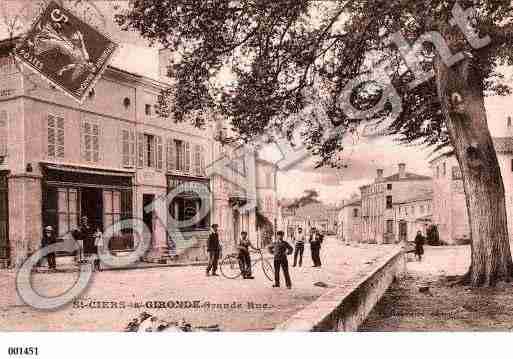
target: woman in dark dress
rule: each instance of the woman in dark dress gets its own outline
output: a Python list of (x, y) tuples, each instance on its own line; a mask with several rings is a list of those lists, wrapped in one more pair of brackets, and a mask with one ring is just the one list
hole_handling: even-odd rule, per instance
[(424, 253), (423, 244), (424, 246), (424, 238), (421, 232), (422, 231), (418, 231), (416, 236), (415, 239), (415, 254), (418, 258), (419, 262), (420, 261), (422, 260), (422, 256)]

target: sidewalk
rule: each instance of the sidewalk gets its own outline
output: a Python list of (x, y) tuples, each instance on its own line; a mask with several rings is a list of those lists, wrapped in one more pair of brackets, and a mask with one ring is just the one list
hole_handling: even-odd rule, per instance
[[(446, 246), (442, 247), (425, 247), (425, 255), (422, 262), (408, 262), (408, 276), (398, 281), (392, 285), (358, 331), (509, 331), (513, 330), (513, 285), (504, 283), (496, 288), (485, 288), (473, 289), (459, 285), (449, 287), (449, 277), (464, 274), (470, 263), (470, 246)], [(421, 287), (429, 287), (428, 291), (419, 291)]]

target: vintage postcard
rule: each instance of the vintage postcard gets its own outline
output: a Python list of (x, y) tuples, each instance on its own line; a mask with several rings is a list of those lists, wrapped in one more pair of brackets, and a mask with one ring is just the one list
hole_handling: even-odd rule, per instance
[[(161, 332), (273, 332), (414, 332), (509, 331), (513, 328), (513, 264), (510, 245), (513, 232), (513, 4), (510, 0), (492, 1), (341, 1), (270, 1), (176, 0), (172, 1), (0, 0), (0, 287), (0, 332), (45, 332)], [(6, 344), (6, 356), (38, 356), (38, 346)]]

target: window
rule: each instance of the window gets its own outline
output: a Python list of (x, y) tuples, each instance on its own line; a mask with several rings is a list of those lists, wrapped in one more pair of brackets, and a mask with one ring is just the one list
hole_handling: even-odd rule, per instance
[(412, 215), (415, 215), (415, 206), (411, 206), (411, 209)]
[(390, 183), (388, 184), (387, 185), (387, 190), (392, 190), (392, 184)]
[(423, 205), (421, 205), (420, 208), (420, 213), (423, 214), (424, 214), (425, 210), (425, 206)]
[(438, 165), (436, 168), (436, 178), (439, 178), (440, 176), (440, 169)]
[(178, 171), (186, 172), (186, 173), (190, 172), (191, 168), (191, 161), (190, 146), (189, 142), (184, 141), (180, 140), (174, 140), (175, 158), (174, 162), (176, 167), (175, 169)]
[(205, 151), (204, 146), (200, 145), (195, 145), (194, 148), (194, 174), (197, 176), (204, 176), (206, 175), (205, 170)]
[(103, 190), (103, 198), (104, 216), (103, 225), (105, 229), (108, 228), (115, 223), (119, 222), (121, 219), (121, 196), (119, 191)]
[(353, 217), (356, 217), (354, 218), (358, 217), (359, 213), (358, 208), (354, 208), (353, 211)]
[(446, 175), (446, 162), (444, 162), (442, 166), (442, 174), (444, 178)]
[(78, 203), (78, 194), (77, 189), (69, 188), (59, 188), (56, 193), (57, 193), (57, 219), (58, 237), (62, 236), (72, 230), (78, 227), (78, 223), (79, 212)]
[(392, 196), (386, 196), (386, 207), (387, 209), (391, 209), (393, 204), (392, 200)]
[(393, 220), (387, 220), (386, 223), (386, 233), (388, 234), (392, 234), (393, 232)]
[(149, 134), (144, 134), (144, 162), (146, 167), (150, 168), (154, 168), (160, 171), (163, 167), (163, 148), (162, 137)]
[(121, 134), (122, 140), (122, 167), (134, 167), (136, 159), (136, 134), (135, 130), (129, 129), (122, 129), (122, 136)]
[[(453, 180), (462, 179), (462, 176), (461, 171), (459, 166), (453, 166), (452, 169), (452, 176)], [(512, 171), (513, 169), (513, 161), (512, 163)]]
[(64, 119), (61, 117), (56, 117), (52, 115), (48, 115), (47, 126), (48, 134), (47, 141), (47, 153), (48, 157), (53, 158), (64, 158), (65, 151), (64, 150)]
[(151, 105), (149, 104), (145, 104), (145, 115), (150, 116), (151, 116)]
[(84, 121), (82, 127), (82, 147), (83, 159), (88, 162), (99, 162), (99, 135), (100, 137), (99, 128), (99, 124), (88, 121)]

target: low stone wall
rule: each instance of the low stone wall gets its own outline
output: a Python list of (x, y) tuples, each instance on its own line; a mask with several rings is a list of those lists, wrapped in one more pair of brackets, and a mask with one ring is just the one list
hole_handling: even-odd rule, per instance
[(313, 303), (287, 320), (275, 329), (279, 331), (356, 331), (365, 320), (373, 308), (381, 298), (394, 279), (404, 273), (406, 268), (405, 255), (399, 247), (395, 253), (380, 260), (375, 264), (370, 272), (361, 273), (353, 280), (324, 294)]

